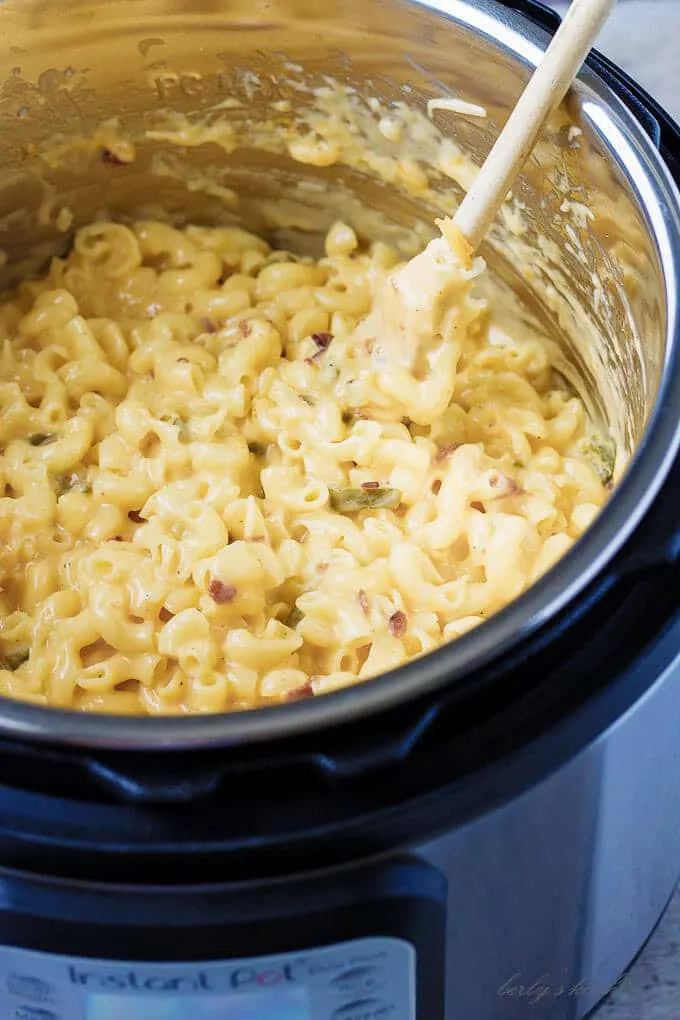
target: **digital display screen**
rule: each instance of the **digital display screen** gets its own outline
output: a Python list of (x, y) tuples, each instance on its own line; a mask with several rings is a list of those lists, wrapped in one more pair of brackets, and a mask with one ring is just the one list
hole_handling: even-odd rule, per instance
[(278, 991), (263, 991), (256, 994), (195, 996), (171, 995), (143, 995), (135, 996), (100, 993), (87, 995), (85, 1002), (85, 1020), (121, 1020), (122, 1015), (127, 1020), (310, 1020), (306, 993), (301, 989), (287, 989)]

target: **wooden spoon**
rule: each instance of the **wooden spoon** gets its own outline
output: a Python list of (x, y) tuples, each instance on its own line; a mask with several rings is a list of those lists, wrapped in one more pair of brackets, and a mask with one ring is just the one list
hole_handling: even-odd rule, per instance
[(538, 136), (550, 115), (561, 102), (581, 67), (601, 28), (613, 8), (615, 0), (573, 0), (567, 13), (471, 187), (453, 218), (453, 223), (470, 245), (473, 252), (478, 249), (521, 169), (532, 151)]
[(564, 97), (616, 0), (573, 0), (569, 10), (455, 216), (437, 222), (441, 232), (424, 250), (391, 274), (375, 298), (372, 310), (355, 331), (359, 346), (371, 342), (373, 366), (392, 412), (401, 412), (400, 404), (408, 404), (407, 415), (419, 424), (431, 423), (445, 406), (451, 394), (437, 382), (447, 378), (450, 391), (466, 326), (463, 314), (471, 284), (469, 272), (473, 257), (528, 157), (545, 122)]
[(470, 286), (468, 274), (473, 256), (507, 197), (547, 118), (563, 100), (597, 34), (614, 5), (615, 0), (573, 0), (568, 13), (540, 61), (498, 140), (490, 151), (455, 216), (437, 221), (441, 234), (422, 251), (389, 276), (372, 309), (357, 330), (358, 342), (379, 338), (372, 358), (377, 371), (384, 374), (379, 385), (392, 393), (413, 391), (409, 399), (416, 409), (410, 416), (422, 423), (440, 412), (426, 387), (419, 390), (423, 408), (416, 408), (416, 391), (408, 374), (450, 376), (458, 359), (452, 345), (465, 328), (459, 314)]

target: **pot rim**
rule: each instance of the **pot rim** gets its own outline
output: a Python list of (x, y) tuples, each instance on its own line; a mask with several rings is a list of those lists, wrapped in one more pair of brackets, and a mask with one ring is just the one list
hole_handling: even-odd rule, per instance
[[(654, 407), (627, 471), (594, 523), (557, 565), (513, 602), (478, 627), (438, 650), (371, 680), (312, 699), (287, 704), (205, 716), (132, 716), (80, 713), (0, 697), (0, 736), (81, 747), (125, 751), (199, 749), (243, 745), (319, 731), (382, 712), (444, 688), (505, 654), (567, 607), (605, 568), (633, 534), (660, 491), (680, 450), (680, 269), (680, 193), (660, 154), (630, 111), (587, 63), (577, 82), (587, 95), (582, 109), (596, 131), (608, 138), (608, 148), (627, 153), (627, 168), (647, 216), (666, 284), (666, 345), (663, 372)], [(485, 36), (490, 42), (513, 53), (523, 63), (533, 68), (549, 42), (549, 34), (497, 0), (486, 0), (482, 7), (474, 0), (410, 0), (415, 4)], [(600, 103), (588, 103), (587, 94), (593, 95)]]

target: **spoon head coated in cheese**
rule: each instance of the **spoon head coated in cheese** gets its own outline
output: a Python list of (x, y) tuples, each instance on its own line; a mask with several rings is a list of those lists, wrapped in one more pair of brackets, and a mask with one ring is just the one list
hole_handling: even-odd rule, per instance
[(392, 272), (378, 287), (371, 312), (357, 328), (357, 341), (368, 345), (377, 388), (383, 399), (380, 403), (398, 413), (408, 404), (410, 418), (419, 423), (429, 423), (448, 402), (454, 386), (456, 366), (470, 325), (479, 315), (479, 305), (469, 298), (474, 282), (485, 267), (482, 258), (473, 259), (471, 247), (450, 220), (437, 221), (442, 234), (433, 239), (422, 252)]

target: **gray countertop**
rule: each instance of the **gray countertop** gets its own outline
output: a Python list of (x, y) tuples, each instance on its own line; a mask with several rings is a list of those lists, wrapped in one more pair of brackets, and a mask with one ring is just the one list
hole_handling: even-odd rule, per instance
[[(617, 5), (602, 31), (597, 43), (599, 49), (622, 67), (641, 84), (680, 122), (680, 0), (618, 0)], [(543, 0), (563, 14), (569, 5), (567, 0)]]
[[(598, 42), (598, 48), (625, 69), (656, 98), (680, 122), (680, 0), (620, 0)], [(623, 979), (593, 1015), (592, 1020), (677, 1020), (680, 1016), (680, 891), (676, 893), (661, 922), (641, 954)], [(563, 11), (568, 4), (555, 0), (553, 6)]]
[[(622, 67), (651, 93), (676, 119), (680, 122), (680, 0), (618, 0), (617, 6), (601, 33), (597, 47)], [(555, 0), (553, 6), (559, 10), (565, 10), (568, 4)]]

